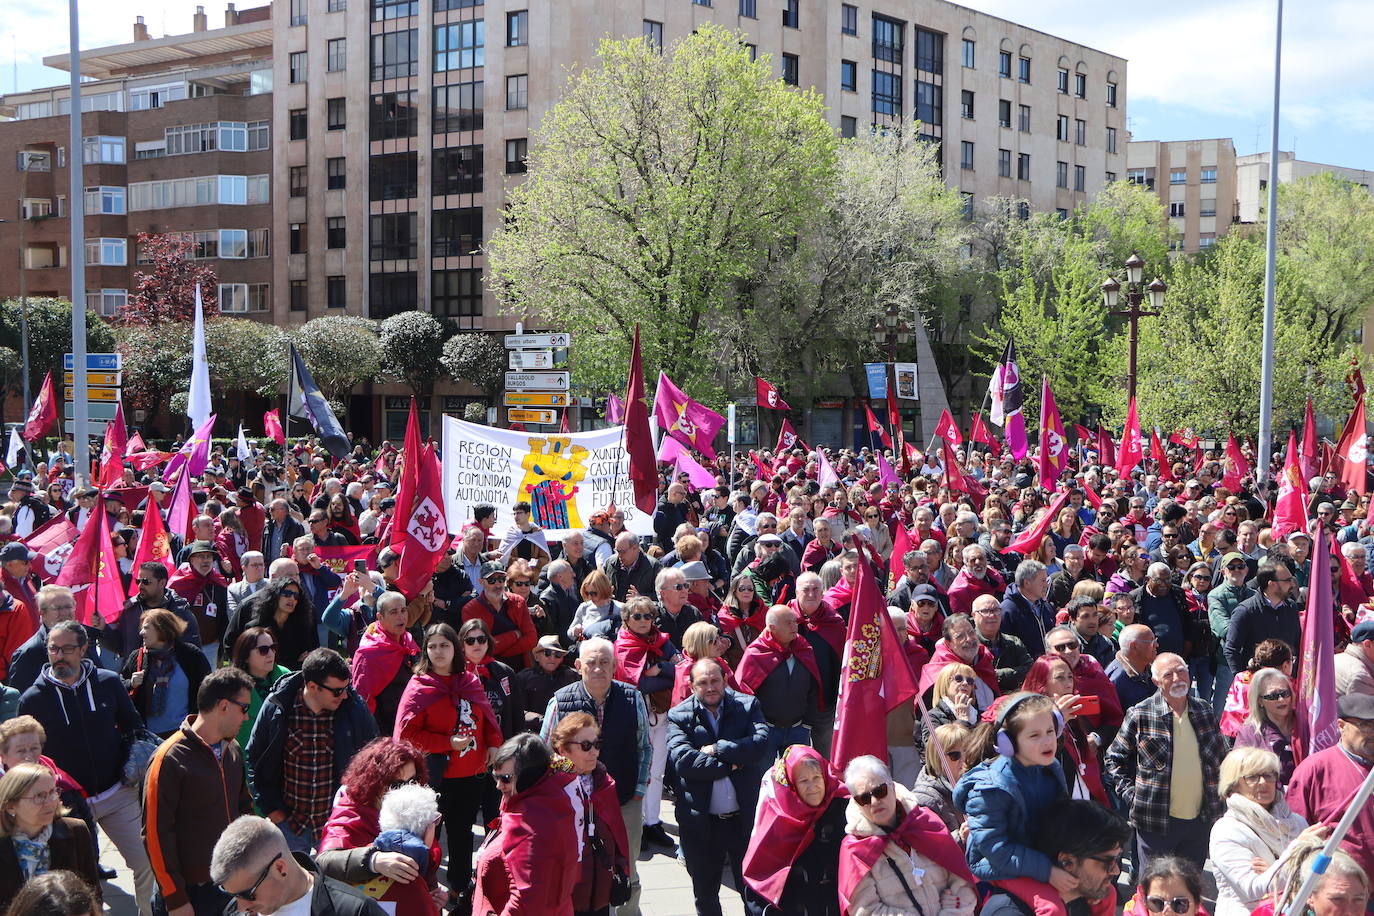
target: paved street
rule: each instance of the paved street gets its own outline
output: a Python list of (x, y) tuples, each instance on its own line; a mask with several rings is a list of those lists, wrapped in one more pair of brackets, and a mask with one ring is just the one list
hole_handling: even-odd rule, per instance
[[(644, 889), (641, 906), (644, 916), (689, 916), (694, 913), (690, 880), (681, 863), (664, 851), (655, 847), (652, 856), (643, 853), (640, 864), (641, 879)], [(112, 916), (136, 916), (132, 876), (123, 866), (122, 860), (115, 849), (102, 834), (101, 857), (103, 865), (119, 870), (119, 874), (114, 881), (105, 883), (105, 901)], [(727, 888), (722, 892), (722, 906), (726, 916), (742, 916), (743, 908), (739, 896)], [(663, 806), (664, 822), (670, 833), (677, 834), (672, 804), (665, 799)]]

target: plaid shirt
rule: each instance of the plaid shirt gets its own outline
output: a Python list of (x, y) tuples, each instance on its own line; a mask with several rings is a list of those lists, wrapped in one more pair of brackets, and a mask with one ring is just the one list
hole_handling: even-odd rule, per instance
[[(1120, 796), (1130, 809), (1130, 822), (1139, 830), (1164, 833), (1169, 826), (1170, 784), (1173, 756), (1173, 714), (1159, 691), (1152, 697), (1128, 709), (1119, 732), (1104, 758), (1106, 771)], [(1217, 794), (1220, 763), (1227, 751), (1210, 704), (1189, 695), (1187, 713), (1196, 734), (1202, 766), (1203, 800), (1200, 818), (1210, 824), (1224, 812)]]
[(319, 836), (330, 814), (332, 797), (335, 790), (334, 769), (333, 710), (316, 715), (306, 706), (302, 689), (289, 716), (283, 756), (283, 794), (289, 813), (288, 823), (292, 830), (300, 834), (309, 825), (315, 837)]

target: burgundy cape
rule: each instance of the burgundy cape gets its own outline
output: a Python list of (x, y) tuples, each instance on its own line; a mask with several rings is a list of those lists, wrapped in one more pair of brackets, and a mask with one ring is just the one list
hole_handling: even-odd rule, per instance
[(939, 865), (954, 875), (968, 881), (975, 889), (978, 881), (971, 873), (963, 852), (951, 836), (938, 815), (924, 808), (916, 808), (907, 812), (898, 827), (890, 833), (866, 837), (845, 836), (841, 846), (839, 869), (839, 890), (842, 913), (848, 914), (852, 895), (865, 876), (882, 857), (888, 842), (898, 841)]
[(847, 634), (847, 626), (844, 620), (830, 604), (823, 600), (817, 610), (809, 617), (802, 612), (795, 598), (786, 605), (797, 612), (802, 629), (817, 634), (829, 644), (839, 658), (843, 658), (844, 645)]
[(486, 732), (487, 747), (499, 747), (503, 740), (501, 728), (484, 688), (476, 675), (465, 671), (446, 676), (429, 672), (413, 675), (402, 695), (395, 722), (393, 737), (399, 742), (406, 726), (432, 704), (446, 700), (456, 707), (459, 701), (466, 700), (481, 714)]
[[(744, 881), (759, 894), (776, 906), (780, 900), (792, 865), (812, 840), (814, 824), (827, 812), (834, 799), (847, 797), (847, 791), (830, 770), (828, 762), (812, 747), (793, 744), (770, 769), (765, 779), (765, 794), (760, 798), (755, 826), (742, 866)], [(825, 797), (819, 806), (813, 808), (802, 800), (795, 790), (797, 766), (807, 759), (818, 764), (825, 780)]]
[(637, 686), (644, 670), (657, 663), (663, 657), (663, 647), (668, 641), (667, 635), (655, 630), (642, 636), (631, 631), (628, 626), (621, 626), (614, 644), (616, 660), (615, 679)]
[(374, 620), (363, 632), (358, 649), (354, 654), (352, 666), (353, 687), (366, 702), (370, 712), (376, 713), (376, 696), (389, 685), (405, 662), (418, 654), (419, 648), (409, 632), (403, 631), (399, 640), (393, 638)]
[(786, 647), (778, 643), (770, 631), (765, 629), (746, 649), (740, 661), (737, 679), (742, 692), (752, 694), (774, 669), (790, 656), (795, 657), (808, 671), (816, 681), (818, 686), (824, 688), (812, 645), (799, 635)]
[(951, 664), (968, 664), (973, 668), (975, 673), (992, 691), (994, 696), (1001, 694), (996, 675), (995, 660), (986, 646), (979, 643), (974, 661), (970, 664), (956, 654), (942, 639), (936, 646), (935, 650), (928, 663), (921, 669), (918, 689), (923, 694), (932, 686), (941, 670)]

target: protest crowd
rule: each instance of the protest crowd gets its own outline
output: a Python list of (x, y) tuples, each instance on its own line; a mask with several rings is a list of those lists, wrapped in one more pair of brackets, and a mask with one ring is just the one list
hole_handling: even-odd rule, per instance
[[(0, 897), (12, 915), (101, 912), (100, 832), (132, 871), (140, 914), (639, 914), (643, 858), (676, 855), (691, 881), (680, 911), (719, 915), (723, 896), (738, 894), (748, 914), (884, 916), (1182, 916), (1286, 913), (1374, 762), (1374, 584), (1367, 555), (1374, 539), (1363, 453), (1294, 443), (1264, 475), (1243, 435), (1208, 451), (1188, 432), (1143, 435), (1133, 407), (1121, 439), (1101, 430), (1026, 442), (1009, 399), (997, 402), (1006, 442), (976, 418), (970, 443), (949, 418), (924, 451), (873, 418), (870, 448), (808, 449), (784, 419), (777, 448), (715, 454), (710, 425), (661, 423), (678, 457), (645, 466), (634, 370), (623, 419), (634, 495), (552, 538), (527, 499), (439, 521), (416, 512), (444, 455), (412, 425), (403, 446), (325, 434), (211, 447), (207, 430), (161, 453), (113, 422), (88, 486), (65, 446), (27, 452), (0, 510)], [(1306, 903), (1315, 916), (1353, 916), (1366, 910), (1374, 858), (1374, 811), (1362, 804)]]

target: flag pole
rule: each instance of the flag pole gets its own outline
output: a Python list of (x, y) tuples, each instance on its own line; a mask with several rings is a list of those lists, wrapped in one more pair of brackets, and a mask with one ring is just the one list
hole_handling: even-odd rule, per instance
[(1258, 438), (1256, 480), (1262, 482), (1269, 479), (1272, 441), (1272, 415), (1275, 315), (1277, 192), (1279, 168), (1279, 145), (1282, 31), (1283, 25), (1283, 0), (1277, 0), (1273, 103), (1270, 157), (1269, 161), (1264, 294), (1260, 408)]
[(1346, 808), (1343, 816), (1322, 848), (1320, 854), (1312, 858), (1310, 870), (1292, 902), (1283, 909), (1282, 916), (1291, 916), (1305, 912), (1304, 908), (1319, 878), (1324, 874), (1333, 854), (1337, 849), (1350, 828), (1355, 818), (1363, 809), (1374, 789), (1374, 769), (1370, 770)]
[(285, 441), (283, 445), (283, 463), (289, 446), (289, 428), (294, 397), (295, 365), (295, 353), (294, 344), (288, 341), (288, 398), (283, 417), (283, 436)]
[[(982, 411), (986, 409), (990, 396), (990, 387), (985, 390), (982, 402), (975, 416), (981, 416)], [(971, 429), (969, 441), (966, 449), (965, 462), (966, 466), (971, 459), (974, 443)]]

